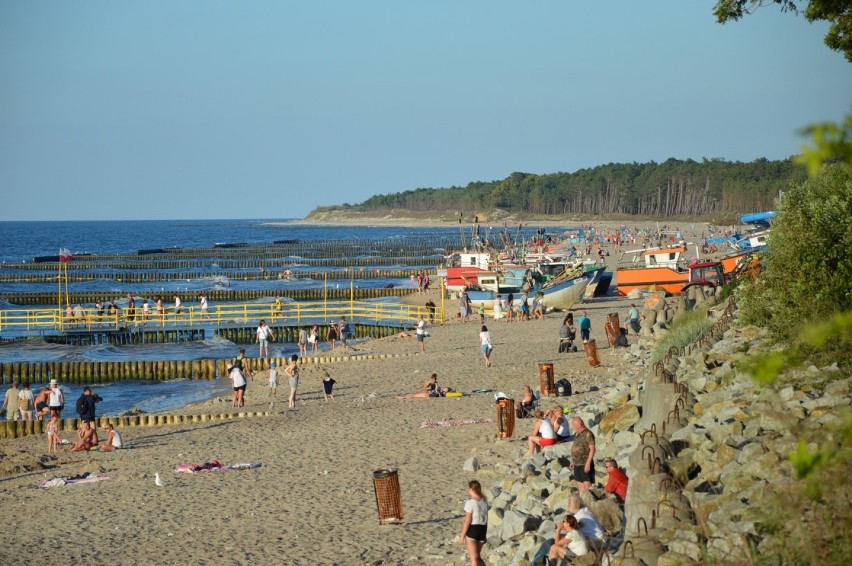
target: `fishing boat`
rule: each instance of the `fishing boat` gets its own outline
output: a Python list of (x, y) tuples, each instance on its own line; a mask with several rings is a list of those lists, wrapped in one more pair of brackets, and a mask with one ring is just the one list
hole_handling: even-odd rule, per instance
[(575, 303), (581, 299), (594, 273), (580, 270), (570, 270), (544, 283), (531, 286), (527, 283), (520, 286), (506, 284), (506, 280), (501, 278), (501, 274), (497, 273), (488, 274), (484, 273), (480, 274), (478, 286), (467, 288), (466, 292), (473, 306), (478, 307), (481, 303), (490, 308), (498, 295), (505, 299), (510, 292), (518, 300), (527, 295), (527, 301), (531, 306), (534, 295), (538, 293), (543, 294), (545, 307), (563, 310), (571, 308)]
[(664, 290), (669, 293), (675, 294), (679, 293), (689, 281), (689, 274), (686, 257), (687, 247), (685, 242), (673, 247), (644, 249), (625, 252), (621, 255), (634, 253), (633, 264), (617, 268), (616, 274), (618, 291), (619, 295), (628, 295), (633, 289), (653, 287)]

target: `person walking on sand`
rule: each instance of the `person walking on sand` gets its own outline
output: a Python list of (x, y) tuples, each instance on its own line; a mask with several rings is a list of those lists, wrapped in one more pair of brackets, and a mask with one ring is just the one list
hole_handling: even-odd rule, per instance
[(270, 394), (273, 398), (277, 396), (278, 374), (275, 362), (271, 362), (269, 372), (269, 380)]
[(338, 329), (335, 323), (333, 321), (329, 323), (328, 337), (328, 341), (330, 346), (330, 351), (334, 350), (338, 336)]
[(458, 544), (466, 546), (471, 566), (484, 566), (485, 563), (481, 556), (482, 547), (486, 541), (487, 529), (488, 505), (482, 492), (480, 483), (476, 480), (468, 482), (468, 492), (469, 498), (464, 505), (465, 518)]
[(491, 367), (491, 362), (490, 358), (493, 347), (491, 340), (490, 333), (486, 325), (481, 325), (481, 331), (479, 334), (480, 345), (486, 367)]
[(247, 384), (245, 377), (239, 366), (233, 365), (228, 368), (229, 379), (232, 381), (233, 393), (232, 407), (244, 407), (244, 395)]
[(341, 343), (344, 348), (347, 346), (347, 341), (350, 336), (351, 329), (349, 324), (345, 316), (342, 316), (338, 323), (339, 335)]
[(324, 397), (325, 401), (334, 401), (333, 391), (333, 387), (336, 382), (333, 378), (331, 378), (327, 370), (323, 369), (323, 385)]
[(579, 317), (578, 322), (580, 330), (581, 338), (583, 343), (587, 343), (590, 338), (591, 326), (591, 321), (588, 317), (587, 311), (583, 311), (581, 316)]
[(296, 395), (299, 381), (298, 355), (293, 354), (290, 359), (290, 364), (285, 368), (285, 372), (288, 377), (288, 381), (290, 389), (288, 401), (288, 408), (295, 408)]
[(259, 358), (268, 358), (268, 342), (275, 339), (274, 334), (262, 318), (256, 331), (256, 341), (259, 345)]
[(419, 314), (416, 328), (416, 332), (417, 340), (420, 346), (420, 352), (425, 353), (426, 324), (422, 314)]
[(233, 365), (239, 368), (245, 377), (253, 381), (253, 376), (249, 366), (249, 363), (244, 348), (240, 348), (238, 355), (235, 359)]
[(58, 446), (62, 444), (62, 441), (58, 434), (58, 424), (59, 418), (54, 415), (48, 423), (47, 427), (48, 445), (48, 453), (55, 452), (53, 453), (58, 453)]

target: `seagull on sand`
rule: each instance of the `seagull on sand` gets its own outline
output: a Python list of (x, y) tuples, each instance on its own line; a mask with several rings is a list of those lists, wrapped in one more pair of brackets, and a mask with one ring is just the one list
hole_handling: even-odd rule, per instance
[(161, 478), (158, 472), (156, 473), (155, 474), (155, 485), (159, 487), (163, 487), (166, 485), (164, 481)]

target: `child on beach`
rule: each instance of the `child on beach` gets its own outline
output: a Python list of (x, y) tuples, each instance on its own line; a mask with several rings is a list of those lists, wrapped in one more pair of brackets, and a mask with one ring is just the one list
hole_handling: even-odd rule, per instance
[(484, 325), (485, 319), (485, 307), (484, 303), (480, 303), (479, 308), (480, 323)]
[(481, 489), (480, 483), (476, 480), (471, 480), (468, 485), (468, 492), (469, 498), (464, 505), (465, 517), (461, 534), (459, 538), (459, 544), (466, 545), (471, 566), (484, 566), (485, 564), (481, 556), (481, 550), (486, 540), (487, 528), (488, 506)]
[(55, 452), (53, 453), (58, 453), (58, 445), (62, 444), (61, 438), (58, 435), (58, 417), (54, 414), (47, 426), (48, 444), (48, 453)]
[(290, 388), (288, 403), (288, 408), (295, 408), (296, 395), (299, 379), (298, 356), (294, 354), (290, 357), (290, 362), (285, 369), (285, 373), (287, 374)]
[(333, 378), (331, 378), (327, 370), (323, 370), (323, 383), (324, 397), (326, 401), (330, 400), (334, 401), (334, 397), (332, 393), (333, 387), (336, 382)]
[(275, 362), (271, 362), (270, 365), (269, 376), (269, 380), (270, 394), (273, 396), (277, 396), (278, 374)]

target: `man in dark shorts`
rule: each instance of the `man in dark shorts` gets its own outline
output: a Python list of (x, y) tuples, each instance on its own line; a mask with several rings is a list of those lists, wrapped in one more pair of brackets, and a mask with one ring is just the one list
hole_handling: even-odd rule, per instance
[(573, 477), (578, 483), (578, 485), (581, 490), (590, 488), (595, 478), (594, 462), (593, 460), (595, 452), (595, 439), (594, 435), (585, 425), (581, 418), (577, 417), (571, 420), (575, 433), (575, 438), (571, 448), (573, 471)]
[(35, 398), (36, 420), (42, 420), (44, 416), (50, 414), (50, 410), (48, 406), (48, 402), (51, 390), (49, 386), (46, 386)]

